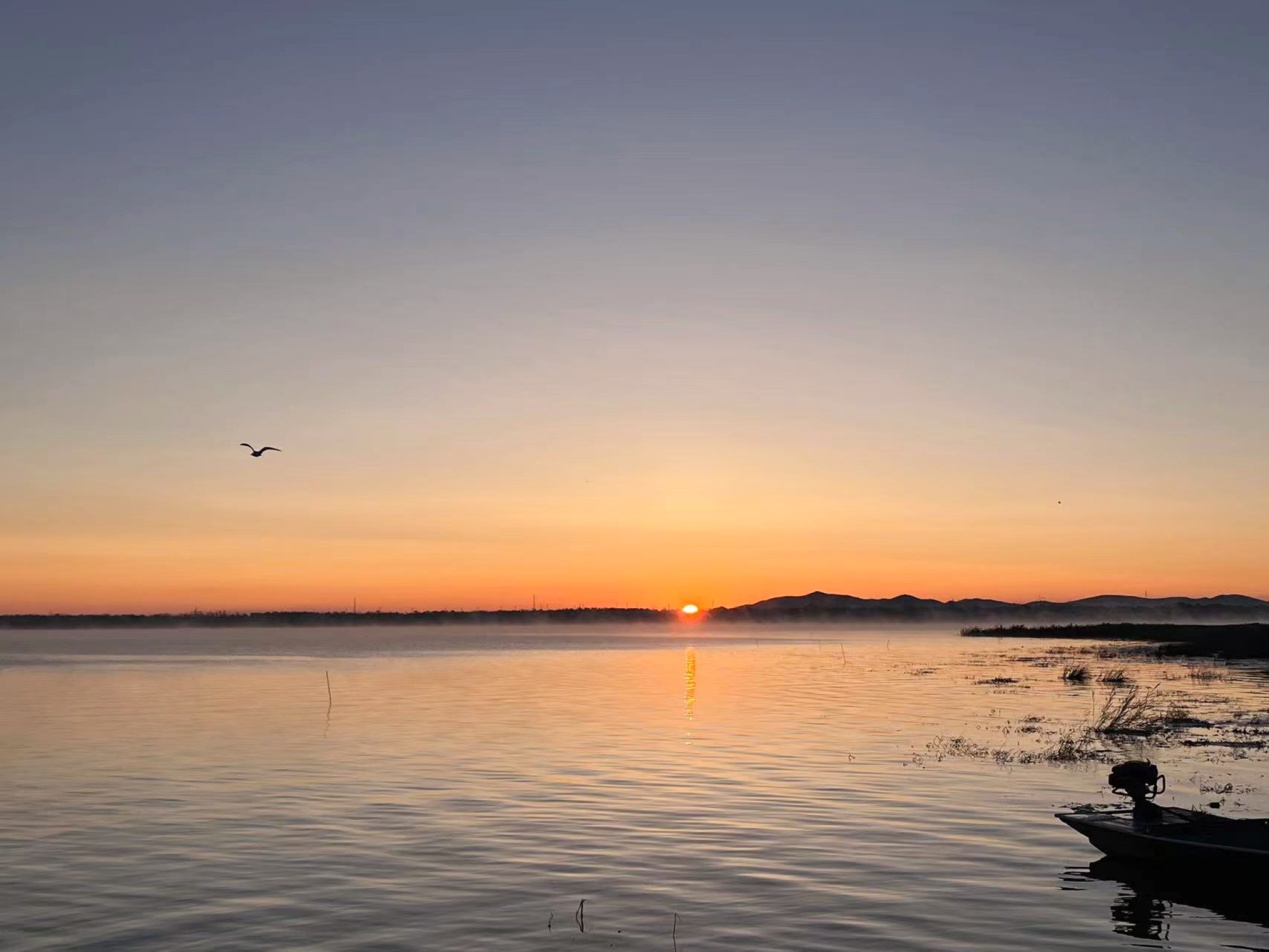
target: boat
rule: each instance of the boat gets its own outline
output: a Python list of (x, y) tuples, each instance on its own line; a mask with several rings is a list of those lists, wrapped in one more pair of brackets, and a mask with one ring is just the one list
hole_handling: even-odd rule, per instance
[(1152, 801), (1166, 789), (1166, 778), (1149, 761), (1130, 761), (1113, 766), (1108, 780), (1114, 793), (1132, 798), (1131, 809), (1063, 812), (1055, 817), (1085, 836), (1094, 847), (1111, 857), (1207, 874), (1269, 874), (1269, 819), (1232, 819), (1197, 810), (1159, 806)]

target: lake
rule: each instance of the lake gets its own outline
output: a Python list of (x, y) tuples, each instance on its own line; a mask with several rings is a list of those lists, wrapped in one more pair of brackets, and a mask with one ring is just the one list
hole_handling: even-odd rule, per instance
[[(1035, 755), (1091, 716), (1112, 689), (1095, 678), (1115, 666), (1212, 725), (1184, 730), (1163, 747), (1130, 738), (1115, 753), (1155, 758), (1169, 778), (1164, 804), (1217, 804), (1225, 815), (1268, 815), (1266, 677), (1257, 665), (1201, 666), (1052, 641), (961, 639), (950, 628), (674, 627), (662, 628), (348, 629), (0, 632), (0, 948), (8, 950), (551, 950), (933, 950), (1269, 948), (1269, 913), (1159, 889), (1097, 862), (1100, 854), (1051, 815), (1066, 804), (1109, 801), (1105, 762), (1053, 763)], [(1060, 676), (1072, 658), (1089, 664), (1094, 680), (1072, 685)]]

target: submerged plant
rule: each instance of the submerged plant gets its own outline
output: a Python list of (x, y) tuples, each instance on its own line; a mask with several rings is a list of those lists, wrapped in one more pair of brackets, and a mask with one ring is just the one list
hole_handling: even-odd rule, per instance
[(1191, 679), (1204, 682), (1220, 680), (1224, 680), (1226, 676), (1224, 671), (1215, 665), (1211, 664), (1196, 664), (1187, 665), (1188, 674)]

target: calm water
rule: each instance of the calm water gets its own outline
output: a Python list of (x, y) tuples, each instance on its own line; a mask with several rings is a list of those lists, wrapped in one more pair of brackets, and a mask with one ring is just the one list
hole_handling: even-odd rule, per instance
[[(553, 948), (723, 950), (1269, 948), (1269, 913), (1161, 893), (1094, 863), (1099, 854), (1051, 816), (1066, 803), (1107, 800), (1105, 765), (999, 764), (990, 757), (946, 755), (950, 737), (991, 749), (1035, 749), (1088, 715), (1105, 687), (1064, 685), (1049, 653), (1054, 643), (965, 640), (945, 630), (757, 629), (727, 631), (492, 631), (364, 630), (0, 633), (0, 949), (548, 950)], [(1163, 801), (1186, 806), (1220, 800), (1225, 814), (1269, 814), (1265, 753), (1242, 744), (1269, 731), (1263, 677), (1248, 667), (1198, 681), (1179, 662), (1129, 661), (1129, 672), (1217, 724), (1163, 750), (1128, 746), (1162, 761), (1171, 786)], [(1122, 663), (1087, 657), (1094, 670)]]

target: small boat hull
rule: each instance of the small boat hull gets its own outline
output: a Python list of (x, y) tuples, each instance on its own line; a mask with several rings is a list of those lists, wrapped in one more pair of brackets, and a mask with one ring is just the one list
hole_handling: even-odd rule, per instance
[(1269, 872), (1269, 820), (1255, 819), (1238, 820), (1214, 816), (1197, 811), (1169, 808), (1148, 811), (1127, 810), (1083, 813), (1058, 813), (1057, 818), (1085, 836), (1093, 846), (1110, 856), (1192, 870), (1205, 869), (1220, 873), (1261, 874)]

